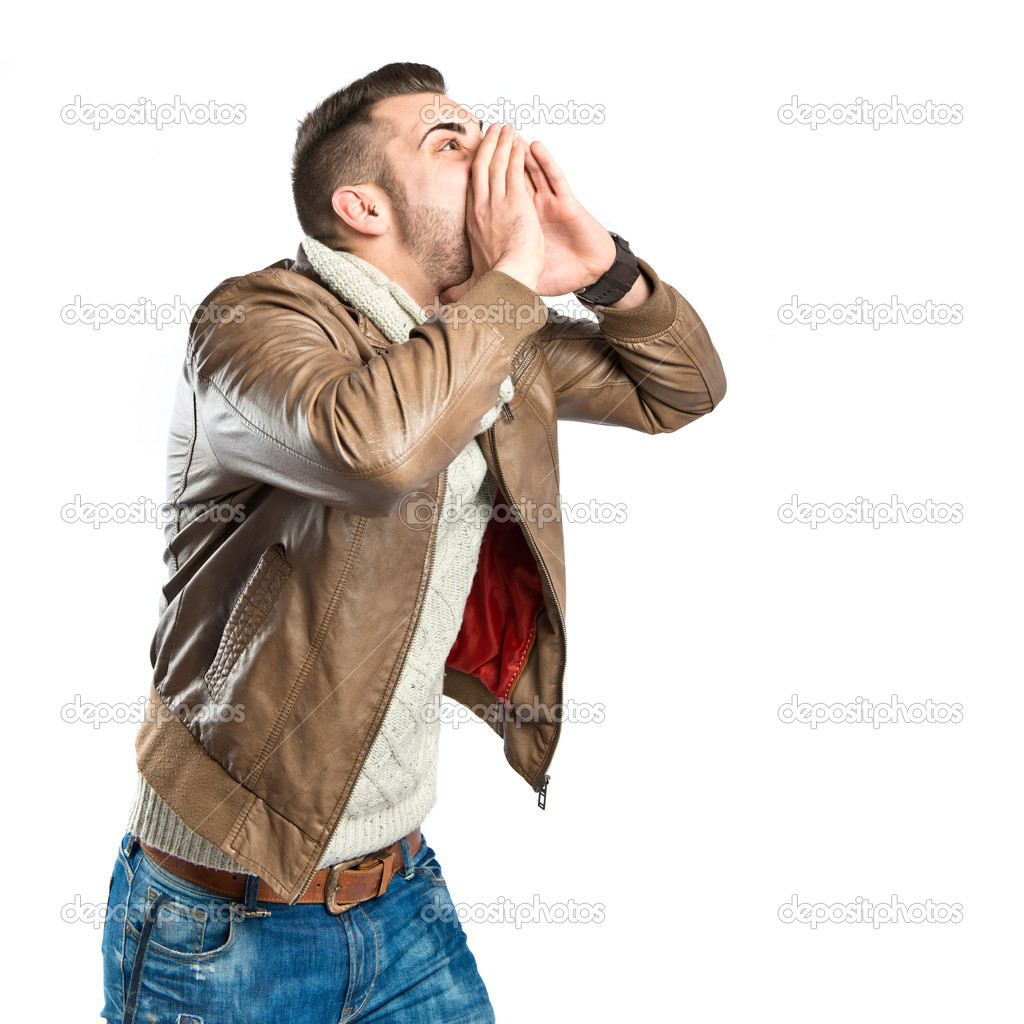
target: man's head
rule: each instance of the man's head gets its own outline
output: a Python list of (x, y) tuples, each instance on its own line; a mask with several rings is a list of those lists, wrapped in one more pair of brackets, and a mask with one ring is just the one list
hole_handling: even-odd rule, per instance
[(445, 95), (445, 81), (438, 70), (423, 64), (399, 63), (386, 65), (328, 97), (305, 117), (299, 128), (293, 162), (293, 190), (299, 221), (305, 233), (332, 247), (353, 251), (424, 296), (467, 280), (473, 269), (465, 222), (465, 205), (471, 163), (482, 134), (480, 121)]

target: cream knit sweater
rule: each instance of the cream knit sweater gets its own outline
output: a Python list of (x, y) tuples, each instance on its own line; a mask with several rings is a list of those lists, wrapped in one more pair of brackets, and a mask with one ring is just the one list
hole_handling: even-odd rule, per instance
[[(393, 698), (318, 867), (362, 856), (392, 843), (420, 824), (435, 802), (440, 722), (435, 714), (423, 714), (424, 707), (437, 705), (442, 693), (445, 660), (457, 636), (477, 564), (481, 542), (497, 487), (475, 437), (450, 463), (435, 544), (430, 580)], [(410, 330), (426, 319), (412, 297), (372, 265), (349, 253), (333, 251), (310, 237), (302, 243), (313, 267), (334, 292), (368, 316), (393, 344), (408, 340)], [(197, 864), (244, 873), (246, 868), (185, 825), (137, 772), (137, 788), (127, 829), (152, 846)], [(508, 376), (500, 385), (498, 401), (481, 419), (481, 433), (490, 426), (514, 391)]]

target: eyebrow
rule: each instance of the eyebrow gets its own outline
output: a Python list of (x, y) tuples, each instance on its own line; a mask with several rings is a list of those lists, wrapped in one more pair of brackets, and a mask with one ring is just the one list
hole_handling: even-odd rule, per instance
[[(420, 147), (428, 136), (435, 131), (452, 131), (462, 135), (466, 135), (466, 129), (464, 124), (456, 122), (444, 122), (432, 126), (424, 133), (419, 144)], [(474, 122), (478, 125), (481, 135), (483, 135), (482, 120), (475, 118)]]

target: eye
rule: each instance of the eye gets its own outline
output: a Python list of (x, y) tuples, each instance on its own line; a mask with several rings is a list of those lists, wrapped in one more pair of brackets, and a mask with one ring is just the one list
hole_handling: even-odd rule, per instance
[(444, 142), (440, 148), (441, 151), (444, 151), (450, 144), (454, 145), (456, 149), (460, 148), (460, 144), (458, 138), (452, 137)]

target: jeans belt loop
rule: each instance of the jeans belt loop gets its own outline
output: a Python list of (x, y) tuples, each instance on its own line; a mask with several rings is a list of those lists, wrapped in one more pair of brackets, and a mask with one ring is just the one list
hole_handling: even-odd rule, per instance
[(412, 862), (413, 858), (409, 841), (407, 835), (401, 838), (401, 856), (403, 867), (403, 874), (405, 879), (409, 880), (413, 877), (414, 871)]
[(392, 848), (382, 860), (382, 873), (380, 885), (377, 895), (379, 897), (385, 893), (396, 870), (396, 852)]
[(260, 878), (255, 875), (246, 875), (246, 886), (242, 911), (242, 917), (265, 917), (271, 915), (271, 911), (257, 906)]

